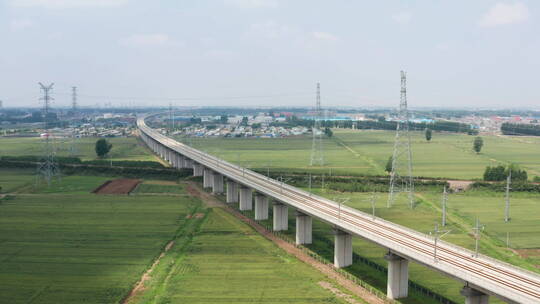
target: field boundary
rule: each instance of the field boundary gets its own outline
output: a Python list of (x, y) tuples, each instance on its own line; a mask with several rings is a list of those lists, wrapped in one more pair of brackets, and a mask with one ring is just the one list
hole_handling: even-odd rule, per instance
[(188, 183), (188, 189), (191, 188), (191, 193), (196, 191), (201, 199), (207, 200), (211, 200), (211, 205), (219, 207), (226, 211), (249, 226), (281, 249), (294, 256), (301, 261), (311, 266), (336, 282), (345, 289), (369, 303), (378, 304), (397, 304), (402, 303), (397, 301), (388, 299), (385, 294), (363, 281), (343, 270), (337, 269), (331, 264), (327, 263), (324, 259), (305, 247), (296, 245), (284, 238), (278, 233), (269, 230), (265, 227), (226, 204), (216, 197), (204, 191), (197, 185), (193, 183)]

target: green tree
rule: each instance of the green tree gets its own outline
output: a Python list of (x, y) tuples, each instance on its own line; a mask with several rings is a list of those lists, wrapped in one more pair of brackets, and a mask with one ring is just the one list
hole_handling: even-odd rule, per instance
[(480, 137), (476, 137), (474, 140), (473, 145), (473, 149), (476, 153), (480, 153), (481, 150), (483, 146), (483, 139)]
[(428, 142), (431, 141), (432, 137), (432, 130), (428, 128), (426, 128), (425, 133), (425, 137)]
[(95, 150), (98, 157), (103, 158), (112, 148), (112, 144), (109, 143), (106, 139), (102, 138), (96, 141)]
[(333, 133), (331, 129), (327, 127), (326, 127), (324, 131), (325, 135), (330, 138), (333, 136)]
[(512, 182), (526, 182), (528, 178), (528, 175), (526, 171), (521, 169), (518, 165), (514, 164), (510, 164), (507, 168), (502, 165), (492, 167), (490, 166), (486, 167), (483, 178), (486, 181), (505, 181), (511, 173), (511, 178)]
[(220, 123), (225, 124), (228, 122), (228, 116), (226, 115), (221, 115), (220, 119)]
[(393, 156), (390, 156), (387, 162), (385, 167), (385, 171), (389, 173), (392, 171), (393, 161)]
[(241, 125), (243, 126), (247, 126), (248, 124), (248, 118), (249, 117), (245, 116), (242, 118)]

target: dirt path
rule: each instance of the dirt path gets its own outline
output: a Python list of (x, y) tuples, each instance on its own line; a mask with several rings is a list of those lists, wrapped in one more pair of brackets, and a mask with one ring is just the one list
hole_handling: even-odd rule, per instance
[(131, 302), (133, 298), (145, 290), (145, 282), (148, 281), (151, 277), (150, 275), (155, 268), (159, 263), (160, 261), (165, 255), (172, 247), (174, 245), (174, 241), (170, 241), (166, 246), (164, 250), (160, 255), (154, 262), (150, 268), (146, 271), (138, 282), (128, 295), (122, 302), (123, 304), (127, 304)]
[[(253, 220), (245, 216), (239, 212), (227, 206), (210, 194), (205, 192), (194, 182), (188, 182), (187, 192), (199, 198), (209, 206), (219, 207), (225, 210), (253, 228), (265, 237), (273, 242), (279, 247), (303, 262), (310, 265), (324, 274), (329, 278), (336, 281), (340, 285), (368, 303), (379, 304), (387, 303), (371, 293), (367, 290), (351, 281), (335, 271), (333, 267), (320, 262), (306, 254), (301, 250), (293, 245), (277, 237)], [(345, 299), (350, 303), (356, 303), (349, 301), (350, 298)], [(321, 286), (326, 289), (328, 288)]]
[(212, 195), (211, 194), (206, 192), (201, 189), (200, 188), (197, 183), (192, 181), (188, 181), (186, 189), (189, 194), (200, 199), (207, 207), (217, 207), (221, 208), (225, 207), (225, 204), (220, 201)]

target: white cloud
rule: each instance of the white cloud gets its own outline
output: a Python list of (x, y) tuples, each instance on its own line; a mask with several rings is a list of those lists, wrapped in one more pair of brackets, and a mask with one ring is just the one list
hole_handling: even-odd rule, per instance
[(120, 44), (127, 46), (159, 46), (173, 44), (178, 44), (173, 42), (167, 34), (157, 33), (155, 34), (138, 34), (127, 37), (120, 40)]
[(14, 19), (10, 21), (10, 29), (13, 31), (17, 31), (24, 30), (33, 26), (34, 24), (32, 20), (28, 19)]
[(317, 40), (330, 41), (335, 41), (339, 40), (338, 37), (330, 33), (326, 32), (313, 32), (312, 35), (313, 38)]
[(392, 19), (396, 22), (400, 24), (409, 24), (412, 18), (412, 14), (410, 12), (404, 11), (402, 12), (397, 13), (393, 15), (392, 14)]
[(11, 0), (11, 5), (17, 7), (41, 7), (59, 9), (67, 8), (86, 7), (105, 7), (120, 6), (126, 4), (129, 0)]
[(527, 6), (520, 2), (512, 4), (507, 4), (499, 2), (489, 9), (489, 11), (483, 16), (479, 22), (479, 25), (483, 27), (491, 27), (501, 25), (520, 23), (528, 20), (529, 16), (529, 11)]
[(247, 9), (254, 8), (273, 8), (278, 6), (278, 2), (275, 0), (224, 0), (225, 4), (238, 7)]

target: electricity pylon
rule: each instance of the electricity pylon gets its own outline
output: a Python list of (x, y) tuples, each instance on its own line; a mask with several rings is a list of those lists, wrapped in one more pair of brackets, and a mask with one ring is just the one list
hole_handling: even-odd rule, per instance
[(400, 191), (408, 194), (409, 207), (414, 208), (414, 188), (412, 172), (412, 157), (409, 128), (409, 115), (407, 103), (406, 88), (406, 73), (401, 70), (401, 89), (400, 104), (398, 112), (396, 132), (392, 160), (392, 169), (390, 175), (389, 197), (388, 198), (387, 207), (390, 207), (394, 203), (396, 196)]
[(316, 100), (316, 104), (314, 122), (312, 129), (313, 136), (311, 156), (310, 163), (311, 166), (324, 166), (323, 148), (322, 139), (323, 132), (321, 128), (322, 113), (321, 108), (320, 87), (320, 83), (317, 83)]
[(510, 220), (510, 199), (511, 179), (511, 168), (509, 168), (509, 174), (507, 177), (506, 189), (505, 194), (505, 222), (511, 221)]
[(43, 96), (40, 100), (44, 101), (43, 113), (45, 128), (44, 126), (45, 132), (43, 135), (44, 140), (43, 145), (43, 153), (41, 157), (40, 163), (38, 164), (37, 181), (39, 183), (40, 177), (44, 178), (49, 187), (51, 183), (51, 179), (55, 176), (59, 176), (59, 168), (55, 158), (56, 151), (54, 145), (52, 141), (53, 140), (52, 135), (50, 131), (50, 125), (49, 121), (50, 117), (49, 112), (50, 107), (50, 103), (53, 99), (51, 96), (51, 94), (54, 83), (46, 86), (39, 82), (40, 87), (43, 92)]
[(443, 227), (446, 226), (447, 220), (447, 207), (448, 197), (448, 193), (446, 189), (446, 186), (444, 186), (444, 188), (442, 200), (442, 225)]

